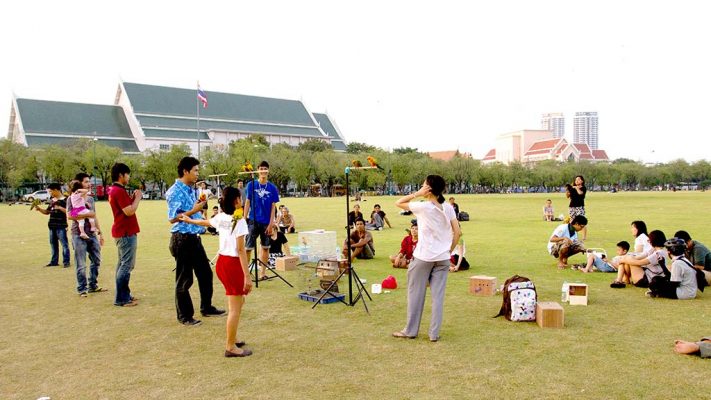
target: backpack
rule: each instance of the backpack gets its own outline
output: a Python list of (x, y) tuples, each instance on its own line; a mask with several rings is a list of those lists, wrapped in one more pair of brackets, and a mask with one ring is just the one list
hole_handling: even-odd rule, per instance
[(461, 221), (469, 221), (470, 218), (468, 213), (466, 212), (460, 212), (458, 218)]
[(708, 284), (704, 272), (694, 267), (691, 262), (684, 257), (679, 258), (686, 264), (695, 272), (697, 283), (698, 290), (699, 290), (704, 293), (704, 288), (709, 285)]
[(531, 280), (525, 277), (515, 275), (505, 281), (502, 295), (503, 301), (500, 311), (495, 317), (504, 316), (507, 320), (514, 321), (534, 321), (536, 317), (536, 312), (537, 294), (535, 286)]

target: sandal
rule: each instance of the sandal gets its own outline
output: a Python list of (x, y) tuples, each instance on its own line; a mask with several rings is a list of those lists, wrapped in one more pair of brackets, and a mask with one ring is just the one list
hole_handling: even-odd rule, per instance
[(610, 285), (611, 288), (626, 288), (626, 284), (623, 282), (617, 281), (613, 281)]

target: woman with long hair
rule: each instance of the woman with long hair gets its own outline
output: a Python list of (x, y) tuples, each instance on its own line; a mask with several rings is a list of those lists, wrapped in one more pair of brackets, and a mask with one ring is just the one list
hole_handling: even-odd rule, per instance
[[(570, 199), (569, 206), (569, 213), (571, 221), (577, 215), (586, 216), (585, 211), (585, 200), (587, 189), (585, 185), (585, 181), (583, 175), (577, 175), (574, 180), (572, 185), (568, 185), (568, 190), (567, 194)], [(584, 241), (587, 239), (587, 225), (582, 231), (582, 236), (581, 240)]]
[[(394, 338), (415, 338), (418, 334), (425, 301), (426, 287), (429, 281), (432, 295), (432, 306), (429, 339), (433, 342), (438, 341), (442, 321), (444, 296), (450, 263), (450, 254), (460, 240), (461, 233), (454, 209), (443, 197), (446, 184), (442, 177), (437, 175), (428, 175), (422, 187), (415, 193), (402, 197), (396, 202), (396, 206), (406, 211), (411, 211), (417, 217), (418, 229), (418, 243), (413, 253), (413, 258), (407, 271), (408, 289), (407, 323), (404, 329), (393, 333)], [(413, 202), (417, 197), (422, 197), (425, 201)]]

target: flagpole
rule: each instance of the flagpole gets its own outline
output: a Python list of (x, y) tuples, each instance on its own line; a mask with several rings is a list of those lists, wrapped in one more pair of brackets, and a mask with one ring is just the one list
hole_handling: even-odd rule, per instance
[[(197, 122), (197, 155), (198, 161), (200, 158), (200, 115), (199, 108), (200, 110), (199, 104), (200, 102), (198, 94), (195, 98), (196, 100)], [(199, 87), (199, 82), (198, 80), (197, 87), (198, 93), (199, 95), (200, 85)]]

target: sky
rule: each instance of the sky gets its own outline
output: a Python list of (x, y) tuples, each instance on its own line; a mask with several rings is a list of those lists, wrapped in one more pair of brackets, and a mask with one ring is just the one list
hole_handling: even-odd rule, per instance
[(0, 120), (8, 121), (12, 97), (106, 104), (113, 103), (119, 81), (192, 88), (199, 82), (208, 95), (212, 91), (301, 100), (311, 112), (328, 112), (348, 141), (362, 142), (389, 149), (408, 146), (427, 151), (459, 150), (480, 158), (495, 145), (496, 135), (522, 129), (540, 129), (541, 113), (565, 112), (567, 139), (572, 140), (574, 112), (597, 111), (599, 115), (599, 145), (612, 159), (623, 157), (646, 162), (710, 159), (711, 137), (711, 54), (708, 47), (711, 30), (703, 2), (559, 1), (434, 2), (414, 1), (133, 1), (112, 2), (39, 0), (6, 2), (0, 32), (3, 39), (0, 66)]

